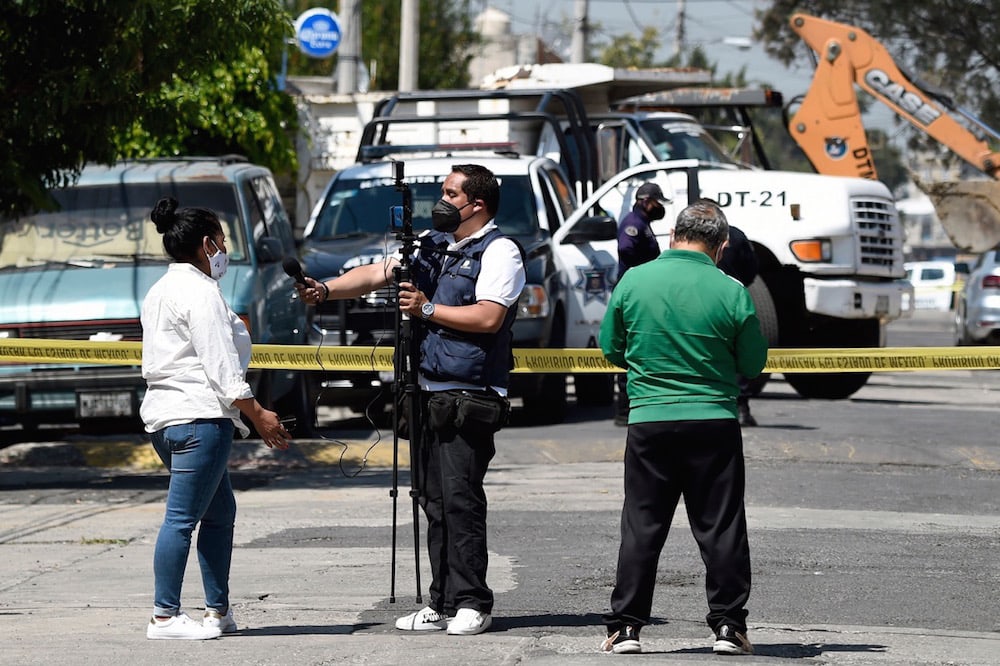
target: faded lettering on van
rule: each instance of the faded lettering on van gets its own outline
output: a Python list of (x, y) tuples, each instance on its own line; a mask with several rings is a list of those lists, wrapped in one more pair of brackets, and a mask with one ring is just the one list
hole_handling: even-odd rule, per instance
[(81, 247), (93, 247), (117, 241), (124, 233), (124, 240), (131, 242), (140, 241), (143, 237), (143, 224), (138, 221), (123, 222), (116, 220), (75, 220), (71, 218), (64, 218), (60, 221), (41, 219), (36, 222), (37, 233), (38, 239), (48, 239), (55, 238), (65, 243)]

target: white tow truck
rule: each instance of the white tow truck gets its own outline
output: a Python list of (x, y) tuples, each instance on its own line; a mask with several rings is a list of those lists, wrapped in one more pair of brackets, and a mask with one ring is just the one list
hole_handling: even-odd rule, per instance
[[(617, 253), (615, 236), (595, 237), (595, 229), (609, 229), (598, 221), (619, 220), (632, 206), (635, 188), (648, 181), (658, 182), (671, 201), (664, 219), (652, 225), (664, 248), (679, 210), (700, 196), (718, 201), (732, 224), (743, 230), (754, 244), (760, 263), (760, 276), (750, 290), (772, 347), (823, 348), (876, 347), (884, 344), (884, 324), (904, 315), (904, 295), (912, 302), (912, 287), (905, 279), (902, 229), (891, 193), (880, 181), (752, 168), (730, 157), (692, 115), (651, 109), (652, 96), (644, 109), (614, 111), (614, 103), (655, 89), (655, 76), (616, 78), (617, 71), (597, 65), (535, 65), (498, 73), (489, 79), (485, 90), (400, 93), (381, 102), (362, 138), (362, 150), (387, 159), (398, 146), (419, 144), (458, 155), (465, 143), (499, 153), (547, 156), (564, 166), (582, 203), (558, 228), (551, 228), (553, 255), (566, 296), (564, 345), (569, 348), (594, 346), (609, 294), (616, 280)], [(791, 373), (785, 378), (803, 397), (837, 399), (849, 397), (867, 382), (868, 373)], [(545, 115), (558, 117), (561, 124), (528, 121)]]

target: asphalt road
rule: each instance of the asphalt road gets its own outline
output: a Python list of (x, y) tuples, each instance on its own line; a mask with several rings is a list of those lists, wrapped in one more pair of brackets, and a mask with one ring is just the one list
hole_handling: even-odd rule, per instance
[[(752, 405), (761, 427), (744, 429), (748, 513), (754, 574), (749, 623), (758, 651), (751, 663), (862, 664), (991, 664), (1000, 648), (996, 554), (1000, 539), (1000, 444), (997, 440), (1000, 374), (992, 371), (879, 373), (849, 401), (802, 400), (777, 376)], [(425, 637), (400, 639), (391, 618), (417, 607), (414, 562), (420, 562), (426, 594), (426, 555), (414, 546), (405, 464), (395, 480), (383, 456), (392, 447), (353, 418), (327, 420), (323, 439), (299, 447), (345, 441), (354, 462), (374, 443), (368, 467), (296, 464), (249, 456), (234, 468), (240, 503), (234, 602), (251, 638), (210, 659), (218, 663), (588, 663), (593, 658), (614, 575), (621, 501), (621, 460), (625, 430), (612, 424), (609, 413), (574, 408), (565, 425), (505, 428), (498, 438), (498, 452), (489, 474), (491, 582), (497, 594), (494, 632), (459, 646)], [(136, 469), (0, 469), (0, 619), (10, 630), (16, 663), (33, 663), (49, 644), (77, 651), (80, 663), (100, 663), (103, 652), (127, 649), (131, 663), (154, 663), (161, 655), (142, 643), (140, 624), (150, 602), (148, 564), (166, 481), (161, 472)], [(653, 624), (642, 633), (644, 646), (660, 664), (707, 660), (703, 568), (680, 510), (660, 561)], [(950, 342), (947, 314), (924, 314), (892, 326), (888, 343), (895, 346), (941, 346)], [(96, 633), (96, 637), (63, 629), (67, 615)], [(398, 575), (387, 578), (394, 532)], [(210, 654), (184, 649), (177, 657), (207, 658)], [(197, 599), (197, 578), (192, 569), (190, 599)], [(395, 485), (401, 497), (393, 506), (388, 490)], [(115, 586), (96, 582), (111, 575)]]

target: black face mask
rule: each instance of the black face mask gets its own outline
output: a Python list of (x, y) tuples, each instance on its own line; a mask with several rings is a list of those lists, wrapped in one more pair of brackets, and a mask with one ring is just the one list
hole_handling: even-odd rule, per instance
[(659, 220), (665, 217), (665, 208), (661, 205), (653, 205), (647, 212), (647, 216), (649, 220)]
[(432, 210), (432, 220), (433, 228), (438, 231), (448, 233), (452, 233), (457, 230), (460, 225), (463, 221), (460, 211), (471, 204), (471, 201), (459, 209), (449, 202), (442, 199), (437, 202)]

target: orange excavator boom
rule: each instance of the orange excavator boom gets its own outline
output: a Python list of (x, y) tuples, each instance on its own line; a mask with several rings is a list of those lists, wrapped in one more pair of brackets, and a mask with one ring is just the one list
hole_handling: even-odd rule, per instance
[[(1000, 180), (1000, 153), (994, 152), (983, 135), (1000, 141), (1000, 135), (967, 110), (955, 105), (947, 95), (905, 74), (896, 64), (883, 45), (862, 29), (797, 12), (790, 19), (790, 26), (818, 56), (817, 68), (809, 89), (789, 121), (789, 130), (818, 173), (877, 179), (877, 172), (868, 143), (854, 85), (860, 87), (900, 116), (991, 178)], [(958, 248), (984, 252), (1000, 242), (1000, 183), (917, 183), (932, 198), (944, 228)]]
[(789, 125), (794, 135), (810, 146), (809, 157), (814, 163), (828, 159), (839, 161), (847, 156), (834, 155), (828, 157), (827, 142), (843, 139), (851, 142), (847, 149), (863, 144), (866, 151), (860, 151), (853, 169), (838, 169), (846, 175), (866, 175), (870, 166), (865, 164), (867, 144), (853, 84), (856, 84), (912, 124), (947, 147), (982, 172), (995, 178), (1000, 167), (1000, 154), (992, 151), (987, 143), (950, 114), (958, 113), (981, 131), (1000, 139), (999, 135), (967, 111), (956, 106), (943, 94), (929, 91), (927, 87), (914, 81), (899, 68), (883, 46), (864, 30), (800, 13), (790, 19), (791, 27), (820, 58), (811, 87)]

